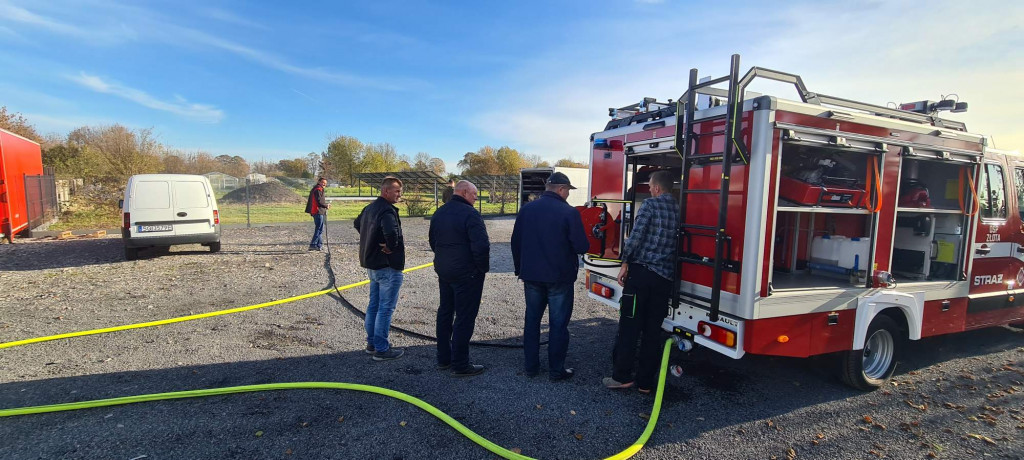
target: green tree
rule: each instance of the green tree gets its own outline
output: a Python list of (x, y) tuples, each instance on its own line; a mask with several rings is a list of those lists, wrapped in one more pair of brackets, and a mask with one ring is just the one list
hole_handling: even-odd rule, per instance
[[(364, 160), (364, 156), (367, 146), (353, 136), (338, 136), (329, 143), (327, 149), (322, 155), (322, 159), (325, 171), (323, 175), (344, 181), (351, 186), (355, 183), (355, 175), (362, 171), (361, 166)], [(310, 173), (316, 174), (315, 170)]]
[(555, 163), (555, 167), (562, 167), (583, 168), (587, 168), (587, 164), (583, 163), (577, 162), (570, 158), (564, 158), (559, 160)]
[(249, 173), (249, 166), (246, 160), (240, 156), (220, 155), (214, 158), (220, 165), (220, 172), (242, 179), (244, 179)]
[(289, 160), (280, 160), (277, 165), (278, 168), (285, 177), (300, 178), (305, 174), (309, 174), (307, 160), (303, 158), (297, 158)]
[(110, 182), (123, 186), (131, 175), (162, 172), (163, 166), (160, 156), (164, 147), (156, 142), (151, 129), (132, 129), (116, 124), (109, 126), (79, 128), (69, 133), (67, 145), (80, 147), (91, 155), (95, 154), (101, 161), (99, 179), (103, 181)]
[(408, 158), (403, 155), (399, 155), (393, 145), (389, 143), (381, 143), (377, 144), (367, 144), (363, 158), (363, 160), (360, 164), (362, 172), (392, 172), (405, 171), (411, 169)]
[(499, 168), (500, 174), (505, 175), (518, 175), (522, 168), (526, 168), (531, 166), (522, 153), (507, 146), (503, 146), (497, 150), (495, 155)]
[(467, 152), (457, 165), (462, 171), (462, 175), (491, 175), (500, 173), (500, 166), (496, 157), (496, 152), (494, 148), (489, 146), (484, 146), (476, 152)]

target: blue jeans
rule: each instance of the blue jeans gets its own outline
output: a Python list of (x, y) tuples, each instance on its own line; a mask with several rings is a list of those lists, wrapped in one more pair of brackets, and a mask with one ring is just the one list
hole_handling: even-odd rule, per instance
[(528, 282), (524, 282), (526, 309), (524, 335), (525, 371), (529, 375), (537, 374), (539, 370), (540, 324), (546, 307), (550, 307), (548, 318), (549, 327), (548, 366), (550, 376), (557, 377), (564, 371), (569, 338), (568, 326), (573, 309), (574, 297), (574, 282), (558, 283)]
[(322, 241), (322, 236), (325, 226), (325, 216), (321, 214), (312, 214), (315, 226), (312, 239), (309, 246), (311, 248), (321, 248), (323, 244)]
[(379, 352), (386, 352), (391, 348), (388, 338), (392, 315), (396, 306), (404, 275), (401, 271), (390, 268), (384, 268), (376, 270), (367, 269), (367, 273), (370, 280), (369, 304), (366, 310), (365, 327), (367, 334), (367, 343), (371, 345)]

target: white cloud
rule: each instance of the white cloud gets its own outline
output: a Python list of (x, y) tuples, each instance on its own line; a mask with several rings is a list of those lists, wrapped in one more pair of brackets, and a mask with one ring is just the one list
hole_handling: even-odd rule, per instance
[(198, 121), (208, 123), (216, 123), (222, 120), (224, 116), (224, 112), (211, 105), (191, 103), (181, 96), (175, 95), (173, 102), (160, 100), (141, 90), (125, 86), (115, 82), (108, 82), (99, 77), (82, 72), (76, 76), (69, 76), (68, 79), (96, 92), (114, 95), (152, 109), (168, 112)]
[[(574, 40), (560, 43), (497, 79), (490, 96), (479, 99), (487, 103), (468, 123), (498, 143), (509, 143), (553, 160), (588, 148), (587, 137), (605, 126), (608, 107), (618, 107), (640, 101), (642, 97), (676, 98), (685, 91), (690, 67), (699, 67), (701, 76), (721, 76), (728, 71), (729, 55), (740, 52), (744, 71), (754, 65), (800, 74), (811, 91), (877, 104), (938, 98), (940, 94), (957, 93), (972, 106), (966, 114), (943, 114), (966, 123), (972, 131), (993, 135), (1002, 148), (1024, 149), (1024, 134), (1019, 131), (1015, 102), (1024, 99), (1024, 54), (1017, 19), (1024, 14), (1024, 8), (1001, 3), (963, 4), (950, 0), (928, 4), (909, 2), (814, 3), (782, 8), (748, 8), (738, 15), (733, 11), (706, 10), (700, 21), (687, 22), (688, 27), (680, 27), (676, 18), (694, 10), (684, 5), (664, 5), (665, 13), (656, 19), (645, 16), (590, 19), (586, 23), (566, 24), (566, 34)], [(606, 32), (614, 29), (644, 31), (629, 37)], [(797, 98), (793, 90), (778, 92), (779, 97)]]
[[(403, 91), (423, 88), (426, 82), (412, 78), (387, 78), (362, 76), (358, 74), (297, 64), (272, 52), (243, 45), (197, 29), (176, 25), (166, 18), (145, 9), (126, 5), (108, 8), (99, 20), (84, 13), (77, 20), (89, 27), (76, 25), (5, 3), (0, 0), (0, 22), (6, 20), (38, 27), (53, 33), (99, 43), (141, 40), (159, 41), (171, 46), (197, 45), (201, 48), (213, 48), (221, 50), (268, 68), (295, 75), (345, 86), (368, 88), (390, 91)], [(208, 9), (205, 14), (219, 20), (261, 27), (257, 24), (224, 10)], [(374, 39), (397, 41), (402, 36), (381, 34)]]

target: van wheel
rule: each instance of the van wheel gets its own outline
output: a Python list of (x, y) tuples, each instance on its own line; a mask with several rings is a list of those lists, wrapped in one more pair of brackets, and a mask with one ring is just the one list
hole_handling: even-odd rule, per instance
[(219, 242), (209, 243), (209, 248), (211, 253), (215, 253), (220, 251), (221, 249), (221, 243)]
[(129, 261), (137, 260), (138, 258), (139, 249), (137, 248), (125, 247), (125, 259)]
[(899, 349), (900, 335), (898, 326), (890, 317), (883, 315), (878, 315), (871, 323), (868, 329), (864, 349), (847, 351), (843, 355), (841, 372), (843, 381), (847, 384), (860, 390), (869, 391), (876, 389), (890, 379), (895, 369)]

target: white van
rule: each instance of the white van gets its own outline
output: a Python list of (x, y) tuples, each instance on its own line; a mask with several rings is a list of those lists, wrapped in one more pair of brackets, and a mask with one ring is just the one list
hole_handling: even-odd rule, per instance
[(122, 236), (125, 246), (125, 259), (136, 260), (140, 248), (157, 247), (168, 247), (172, 245), (198, 243), (209, 247), (211, 252), (218, 252), (221, 247), (221, 234), (219, 213), (211, 185), (206, 176), (177, 174), (145, 174), (130, 177), (120, 206), (122, 213)]

